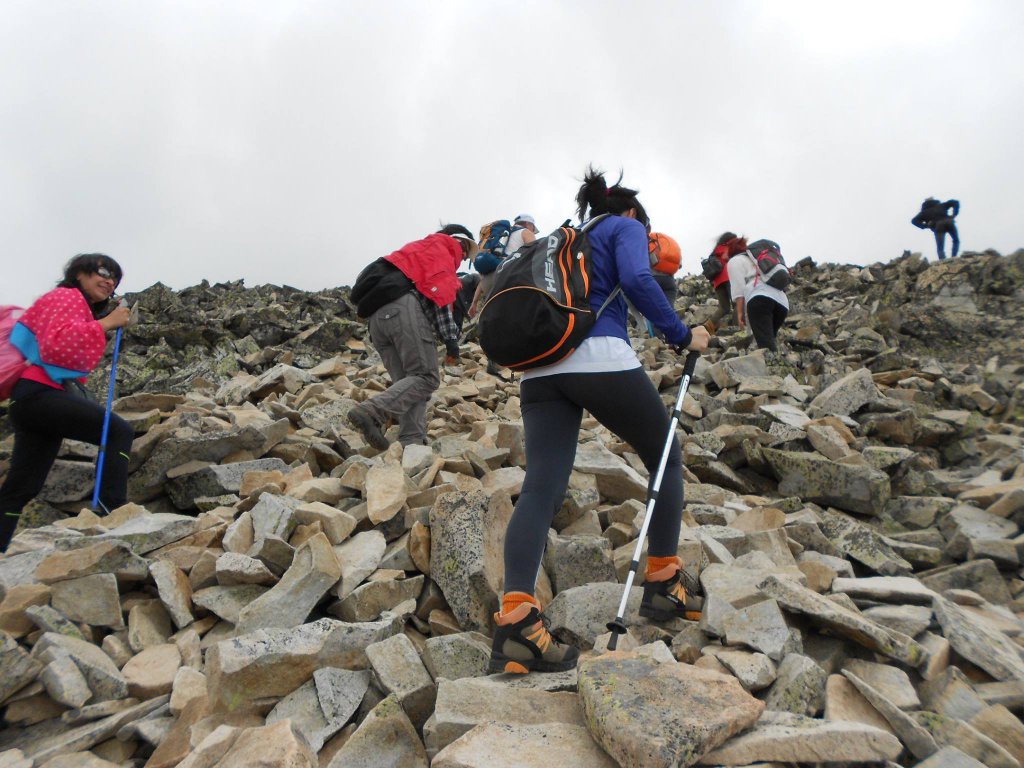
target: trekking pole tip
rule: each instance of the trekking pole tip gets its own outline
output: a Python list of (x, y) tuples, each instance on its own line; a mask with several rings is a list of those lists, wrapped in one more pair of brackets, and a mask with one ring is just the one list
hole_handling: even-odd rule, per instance
[(608, 642), (607, 649), (612, 651), (616, 650), (618, 637), (620, 634), (624, 634), (628, 631), (623, 620), (617, 619), (606, 625), (611, 634)]

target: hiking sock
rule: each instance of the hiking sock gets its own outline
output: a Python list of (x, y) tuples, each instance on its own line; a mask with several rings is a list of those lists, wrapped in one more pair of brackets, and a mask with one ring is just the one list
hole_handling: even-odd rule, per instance
[[(672, 577), (676, 571), (682, 567), (681, 559), (677, 556), (659, 557), (648, 556), (645, 577), (645, 581), (664, 581)], [(670, 566), (675, 566), (675, 570), (668, 571)]]
[(536, 606), (539, 611), (541, 606), (534, 596), (523, 592), (509, 592), (502, 597), (501, 615), (511, 614), (520, 604), (529, 603)]

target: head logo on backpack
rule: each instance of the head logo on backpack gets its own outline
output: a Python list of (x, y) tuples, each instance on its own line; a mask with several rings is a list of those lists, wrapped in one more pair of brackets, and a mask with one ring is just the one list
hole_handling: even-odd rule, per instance
[(520, 371), (556, 363), (571, 354), (588, 333), (602, 310), (620, 291), (616, 288), (597, 312), (590, 309), (591, 257), (586, 231), (606, 217), (602, 215), (592, 219), (581, 228), (565, 225), (549, 235), (526, 245), (500, 263), (496, 270), (492, 291), (480, 314), (479, 325), (480, 343), (488, 358), (499, 365)]
[(505, 249), (513, 227), (509, 220), (498, 220), (483, 226), (480, 231), (479, 244), (479, 251), (473, 263), (476, 270), (481, 274), (488, 274), (494, 271), (505, 256)]
[(784, 290), (789, 286), (792, 277), (789, 269), (786, 265), (779, 245), (773, 241), (762, 239), (749, 244), (747, 252), (754, 261), (760, 274), (755, 276), (755, 280), (759, 278), (773, 289)]
[(23, 354), (10, 341), (11, 333), (18, 319), (24, 312), (23, 308), (12, 306), (0, 306), (0, 401), (7, 400), (10, 396), (14, 386), (20, 378), (25, 369), (29, 364)]

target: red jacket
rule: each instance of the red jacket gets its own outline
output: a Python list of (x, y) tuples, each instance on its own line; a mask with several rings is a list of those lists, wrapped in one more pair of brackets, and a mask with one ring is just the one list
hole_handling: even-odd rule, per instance
[(727, 263), (731, 257), (744, 252), (747, 248), (747, 243), (744, 237), (738, 237), (732, 239), (721, 245), (716, 246), (713, 253), (719, 260), (722, 263), (723, 269), (719, 276), (712, 281), (713, 287), (717, 288), (722, 285), (729, 282)]
[(78, 288), (57, 288), (40, 297), (18, 320), (18, 324), (25, 327), (20, 331), (15, 327), (11, 340), (34, 365), (28, 367), (22, 377), (54, 387), (62, 388), (61, 380), (86, 376), (101, 360), (106, 344), (106, 335), (100, 323), (94, 319), (86, 298)]
[(461, 286), (459, 279), (456, 273), (463, 259), (463, 249), (455, 238), (439, 233), (435, 233), (407, 245), (383, 258), (395, 266), (413, 282), (418, 291), (439, 306), (443, 307), (453, 303)]

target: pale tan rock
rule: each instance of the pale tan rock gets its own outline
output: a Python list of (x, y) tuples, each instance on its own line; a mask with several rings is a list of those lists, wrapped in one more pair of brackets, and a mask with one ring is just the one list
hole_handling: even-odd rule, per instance
[(259, 629), (271, 627), (291, 627), (302, 624), (319, 601), (342, 576), (342, 569), (337, 557), (326, 536), (321, 533), (309, 540), (296, 551), (292, 564), (278, 583), (268, 591), (240, 610), (237, 624), (238, 632), (243, 634)]
[(294, 510), (295, 518), (302, 524), (310, 524), (318, 521), (322, 526), (322, 530), (333, 546), (340, 544), (348, 538), (356, 527), (357, 522), (353, 516), (346, 512), (322, 502), (314, 501), (302, 505)]
[(194, 593), (202, 589), (216, 585), (216, 563), (223, 551), (219, 549), (207, 549), (199, 558), (189, 573), (189, 583)]
[(842, 675), (833, 674), (828, 677), (826, 685), (826, 694), (824, 719), (829, 720), (849, 721), (862, 723), (895, 734), (888, 722), (857, 689), (853, 684)]
[(426, 575), (430, 575), (430, 557), (431, 537), (429, 528), (417, 520), (413, 524), (409, 532), (408, 551), (417, 569)]
[(389, 616), (377, 622), (356, 624), (324, 619), (287, 629), (271, 628), (220, 641), (207, 649), (205, 670), (211, 699), (217, 708), (230, 711), (255, 706), (257, 697), (281, 697), (293, 691), (312, 677), (314, 670), (330, 666), (346, 669), (366, 668), (365, 647), (396, 633), (400, 622), (398, 617)]
[(24, 690), (17, 695), (22, 697), (13, 700), (9, 699), (5, 704), (4, 721), (8, 726), (19, 727), (25, 727), (55, 718), (59, 718), (66, 711), (65, 707), (57, 702), (46, 692), (24, 696)]
[(400, 464), (385, 464), (376, 465), (370, 468), (365, 477), (365, 496), (367, 503), (367, 513), (371, 522), (378, 524), (394, 517), (404, 505), (408, 494), (405, 475)]
[(256, 490), (273, 485), (277, 486), (279, 494), (284, 492), (284, 473), (279, 470), (251, 470), (243, 475), (239, 491), (239, 496), (244, 499), (253, 494)]
[(60, 647), (52, 647), (40, 653), (39, 658), (47, 663), (39, 678), (50, 697), (56, 702), (66, 707), (73, 708), (84, 706), (93, 696), (87, 681), (69, 654)]
[(827, 458), (836, 461), (840, 460), (849, 455), (851, 451), (845, 439), (836, 429), (829, 425), (821, 425), (809, 424), (804, 428), (809, 441), (816, 450)]
[(150, 574), (156, 584), (159, 597), (172, 621), (177, 628), (185, 627), (194, 620), (191, 609), (193, 591), (188, 577), (179, 569), (170, 562), (163, 560), (159, 560), (151, 563)]
[(10, 749), (0, 752), (0, 768), (33, 768), (34, 762), (31, 757), (27, 757), (20, 749)]
[(780, 528), (785, 524), (785, 515), (781, 510), (770, 507), (762, 507), (749, 510), (739, 515), (729, 526), (734, 529), (746, 532), (765, 531)]
[(373, 709), (330, 761), (327, 768), (370, 768), (374, 766), (393, 766), (397, 768), (428, 768), (427, 754), (417, 732), (394, 696), (388, 696)]
[(322, 503), (328, 505), (336, 504), (349, 493), (342, 484), (339, 478), (311, 478), (288, 489), (287, 494), (306, 503)]
[(110, 573), (100, 573), (51, 583), (51, 605), (72, 621), (118, 629), (124, 628), (124, 623), (116, 577)]
[(408, 636), (404, 634), (399, 634), (367, 647), (366, 653), (378, 685), (385, 694), (394, 695), (416, 728), (421, 729), (432, 712), (436, 695), (435, 684)]
[(109, 761), (117, 766), (121, 766), (127, 764), (139, 747), (138, 743), (134, 741), (125, 742), (116, 738), (112, 738), (102, 742), (91, 748), (91, 752), (98, 757)]
[(225, 552), (216, 560), (216, 575), (217, 583), (222, 586), (231, 586), (243, 584), (255, 584), (269, 586), (277, 583), (278, 579), (261, 561), (243, 554), (231, 552)]
[(133, 655), (133, 650), (121, 633), (112, 633), (104, 638), (101, 645), (103, 651), (114, 663), (119, 668), (123, 667)]
[(342, 573), (341, 580), (334, 592), (342, 600), (357, 587), (372, 573), (376, 571), (384, 555), (387, 544), (384, 535), (377, 529), (359, 533), (334, 548)]
[(1012, 713), (1005, 707), (1001, 705), (994, 705), (987, 708), (970, 719), (969, 724), (982, 734), (997, 743), (1019, 762), (1024, 766), (1024, 724)]
[(0, 630), (15, 638), (21, 638), (35, 629), (35, 624), (24, 612), (25, 608), (32, 606), (46, 605), (50, 604), (51, 590), (46, 584), (19, 584), (11, 587), (0, 602)]
[(524, 766), (587, 766), (591, 768), (617, 768), (618, 764), (598, 745), (584, 727), (559, 723), (549, 723), (540, 725), (507, 724), (498, 722), (481, 724), (440, 751), (431, 762), (431, 768), (520, 768)]
[(158, 600), (150, 600), (137, 603), (130, 608), (128, 616), (128, 634), (127, 638), (132, 651), (138, 652), (148, 647), (166, 643), (171, 633), (171, 619), (162, 602)]
[(260, 728), (249, 728), (241, 731), (222, 758), (216, 764), (218, 768), (317, 768), (318, 764), (316, 757), (304, 740), (297, 736), (289, 721), (283, 721)]
[(223, 538), (223, 547), (225, 551), (246, 554), (253, 546), (255, 542), (255, 533), (252, 518), (249, 511), (245, 511), (228, 527)]
[(703, 765), (741, 765), (762, 761), (811, 763), (829, 761), (867, 762), (893, 760), (901, 753), (902, 747), (898, 739), (890, 733), (863, 724), (844, 721), (817, 720), (789, 713), (767, 712), (752, 729), (732, 739), (723, 746), (705, 755), (699, 762)]
[(314, 536), (323, 533), (323, 528), (321, 522), (317, 521), (313, 523), (306, 525), (301, 524), (297, 525), (288, 542), (290, 546), (296, 549)]
[(798, 563), (797, 566), (807, 579), (807, 586), (814, 591), (820, 593), (824, 593), (830, 591), (833, 582), (836, 578), (836, 572), (826, 564), (818, 561), (807, 560)]
[[(169, 638), (178, 646), (182, 661), (182, 665), (198, 670), (202, 669), (202, 656), (201, 639), (198, 630), (194, 628), (196, 623)], [(216, 617), (208, 617), (203, 620), (211, 626)]]
[(175, 715), (179, 715), (190, 702), (198, 698), (207, 696), (206, 676), (199, 671), (183, 665), (177, 669), (172, 685), (170, 704), (170, 711)]
[(119, 768), (118, 764), (107, 760), (85, 751), (57, 756), (40, 765), (39, 768)]
[(424, 741), (430, 755), (436, 753), (478, 725), (488, 722), (500, 722), (512, 724), (539, 724), (562, 723), (578, 726), (585, 726), (582, 710), (576, 693), (562, 692), (550, 693), (545, 691), (506, 686), (494, 678), (463, 678), (455, 681), (439, 680), (434, 715), (424, 728)]
[(181, 664), (180, 652), (175, 644), (164, 644), (147, 648), (135, 656), (123, 667), (122, 672), (128, 684), (129, 695), (141, 699), (149, 699), (164, 694), (171, 694), (175, 676)]

